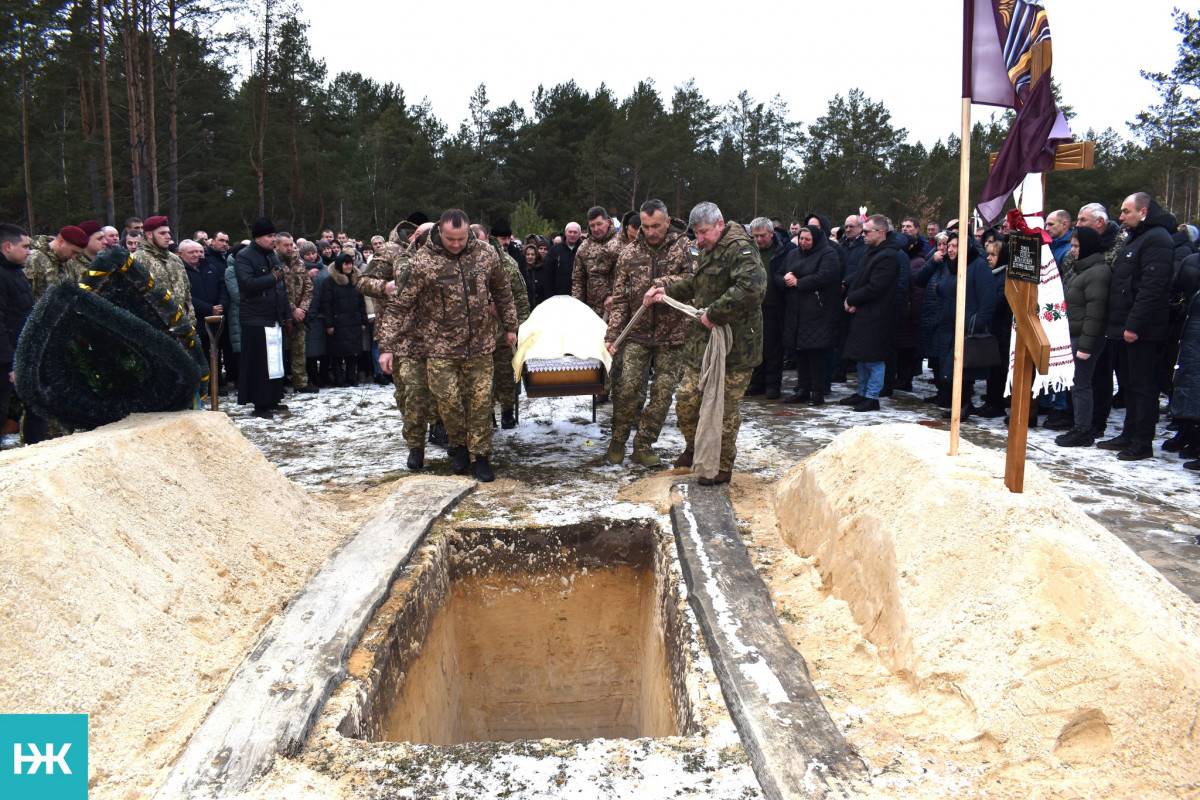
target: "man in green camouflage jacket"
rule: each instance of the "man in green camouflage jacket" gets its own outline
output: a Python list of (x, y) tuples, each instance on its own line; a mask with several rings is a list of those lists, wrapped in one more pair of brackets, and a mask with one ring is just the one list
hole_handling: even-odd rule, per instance
[(277, 232), (275, 238), (275, 250), (283, 267), (285, 286), (289, 302), (292, 307), (292, 322), (289, 334), (291, 375), (293, 388), (297, 393), (317, 393), (318, 389), (308, 383), (306, 364), (306, 328), (304, 321), (310, 309), (313, 291), (312, 279), (308, 273), (309, 266), (299, 257), (297, 247), (291, 234), (287, 232)]
[(700, 478), (700, 484), (729, 483), (736, 454), (736, 439), (741, 420), (739, 404), (755, 368), (762, 360), (762, 300), (765, 293), (767, 276), (753, 240), (738, 223), (726, 225), (718, 207), (709, 201), (697, 205), (691, 212), (689, 223), (696, 235), (698, 259), (694, 274), (646, 293), (646, 302), (660, 302), (664, 293), (676, 300), (688, 302), (705, 312), (700, 319), (689, 322), (684, 350), (685, 367), (676, 398), (677, 419), (686, 442), (685, 452), (675, 461), (675, 467), (691, 467), (700, 405), (699, 376), (702, 361), (713, 325), (729, 325), (733, 337), (725, 361), (724, 406), (719, 471), (712, 479)]
[[(516, 427), (516, 379), (512, 365), (515, 349), (506, 343), (506, 332), (498, 320), (497, 311), (493, 306), (492, 313), (496, 320), (496, 348), (493, 353), (494, 399), (501, 406), (501, 428), (508, 429)], [(525, 281), (516, 262), (504, 249), (495, 237), (489, 238), (485, 231), (477, 237), (488, 243), (496, 252), (509, 282), (516, 308), (518, 324), (524, 323), (530, 315), (531, 310)]]
[(190, 284), (183, 261), (168, 249), (172, 242), (168, 219), (164, 216), (153, 216), (146, 219), (144, 223), (145, 238), (133, 254), (133, 258), (143, 265), (151, 274), (156, 282), (168, 291), (171, 298), (179, 304), (183, 313), (195, 327), (196, 322), (191, 297)]
[(396, 401), (402, 413), (403, 435), (409, 448), (407, 467), (415, 472), (423, 469), (427, 428), (435, 423), (434, 400), (429, 391), (423, 342), (413, 334), (414, 315), (400, 316), (397, 312), (398, 294), (406, 284), (410, 274), (410, 259), (428, 239), (423, 235), (433, 224), (425, 223), (418, 228), (405, 221), (393, 229), (386, 244), (378, 249), (371, 263), (371, 274), (358, 277), (356, 285), (363, 294), (386, 299), (377, 321), (381, 368), (393, 376)]
[[(648, 308), (630, 330), (619, 354), (613, 345), (628, 324), (636, 307), (632, 308), (631, 298), (639, 304), (648, 290), (667, 281), (691, 275), (692, 262), (689, 239), (671, 226), (668, 212), (661, 200), (649, 200), (642, 205), (640, 212), (641, 227), (637, 238), (623, 248), (617, 262), (606, 344), (616, 363), (620, 358), (621, 370), (613, 370), (612, 439), (606, 456), (609, 463), (618, 464), (623, 460), (626, 441), (632, 429), (637, 427), (631, 460), (646, 466), (657, 466), (662, 460), (651, 450), (660, 433), (679, 381), (687, 319), (684, 315), (663, 306)], [(653, 361), (653, 380), (649, 375)], [(643, 408), (649, 390), (649, 401)]]
[(77, 283), (80, 276), (73, 261), (87, 246), (89, 238), (83, 230), (75, 226), (64, 226), (56, 237), (38, 236), (31, 243), (29, 255), (25, 263), (24, 272), (31, 286), (35, 302), (42, 296), (49, 287), (65, 280)]
[(494, 249), (471, 235), (468, 216), (460, 209), (446, 210), (425, 245), (410, 259), (408, 280), (397, 295), (396, 313), (402, 318), (415, 314), (413, 335), (420, 338), (425, 352), (429, 387), (449, 435), (453, 472), (466, 475), (474, 455), (474, 475), (483, 482), (495, 480), (489, 463), (492, 437), (493, 353), (495, 349), (494, 325), (490, 309), (493, 301), (505, 331), (506, 344), (515, 346), (518, 324), (511, 287)]

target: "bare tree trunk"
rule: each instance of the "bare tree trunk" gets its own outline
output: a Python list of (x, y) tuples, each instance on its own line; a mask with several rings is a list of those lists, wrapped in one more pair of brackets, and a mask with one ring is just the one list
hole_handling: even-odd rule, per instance
[(142, 138), (141, 106), (142, 96), (136, 82), (137, 66), (141, 61), (139, 53), (137, 25), (135, 21), (129, 0), (122, 0), (122, 10), (124, 18), (122, 36), (129, 121), (129, 137), (131, 160), (131, 185), (134, 210), (134, 215), (143, 219), (147, 216), (144, 177), (142, 169), (144, 158), (144, 142)]
[(150, 207), (156, 213), (160, 207), (157, 154), (154, 66), (154, 49), (153, 12), (150, 0), (144, 0), (142, 15), (143, 35), (145, 50), (145, 73), (142, 85), (145, 96), (143, 121), (146, 144), (146, 172), (150, 193)]
[(167, 78), (167, 86), (169, 110), (168, 169), (168, 215), (171, 226), (182, 235), (179, 213), (179, 183), (178, 164), (179, 154), (178, 131), (178, 55), (176, 47), (176, 22), (177, 0), (170, 0), (168, 4), (167, 35), (167, 44), (169, 60), (169, 70)]
[(265, 140), (267, 128), (271, 49), (270, 44), (272, 0), (265, 0), (264, 7), (263, 49), (262, 64), (262, 82), (256, 147), (257, 159), (252, 155), (251, 162), (256, 174), (258, 195), (258, 216), (265, 215)]
[(105, 209), (107, 225), (116, 226), (115, 211), (115, 198), (112, 149), (111, 123), (108, 94), (107, 55), (105, 21), (108, 2), (104, 1), (97, 6), (98, 35), (99, 47), (98, 53), (100, 73), (100, 109), (102, 124), (103, 152), (105, 191)]
[(93, 82), (88, 76), (81, 64), (77, 69), (81, 129), (88, 151), (87, 168), (93, 212), (99, 217), (101, 210), (101, 201), (98, 168), (94, 151), (95, 129), (93, 94)]
[(301, 229), (303, 230), (304, 210), (304, 197), (303, 186), (299, 164), (299, 156), (296, 103), (292, 101), (289, 105), (291, 110), (290, 127), (293, 180), (292, 181), (296, 200), (295, 204), (300, 210)]
[(29, 142), (27, 70), (25, 60), (25, 27), (22, 23), (20, 32), (19, 57), (21, 65), (21, 87), (22, 109), (21, 114), (23, 159), (28, 228), (32, 234), (35, 228), (35, 223)]

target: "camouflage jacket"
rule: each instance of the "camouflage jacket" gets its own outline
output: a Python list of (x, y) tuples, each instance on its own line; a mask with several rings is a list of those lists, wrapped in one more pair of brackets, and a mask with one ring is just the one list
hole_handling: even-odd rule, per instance
[(63, 281), (78, 282), (81, 274), (74, 259), (65, 261), (55, 254), (49, 243), (56, 237), (50, 236), (38, 236), (32, 241), (29, 255), (24, 266), (24, 272), (33, 292), (35, 303), (49, 287)]
[(496, 347), (490, 305), (494, 301), (506, 332), (517, 332), (518, 324), (510, 283), (493, 248), (473, 237), (469, 238), (463, 251), (455, 255), (445, 249), (436, 228), (431, 233), (428, 243), (413, 255), (409, 264), (410, 272), (403, 288), (396, 295), (396, 312), (402, 319), (415, 314), (411, 322), (413, 335), (420, 338), (425, 357), (465, 360), (492, 353)]
[(193, 326), (197, 323), (191, 297), (190, 283), (185, 266), (179, 257), (175, 254), (157, 247), (147, 237), (139, 245), (132, 257), (149, 271), (156, 282), (167, 290), (171, 298), (179, 304)]
[[(663, 242), (657, 249), (652, 248), (640, 232), (634, 242), (623, 247), (616, 265), (612, 307), (605, 342), (612, 343), (618, 338), (641, 303), (645, 294), (651, 287), (691, 275), (693, 262), (689, 239), (673, 229), (668, 231)], [(646, 310), (630, 332), (626, 340), (647, 346), (670, 345), (682, 345), (685, 340), (688, 317), (661, 304), (655, 304)]]
[[(706, 309), (709, 321), (716, 325), (729, 324), (733, 339), (726, 360), (726, 369), (733, 371), (749, 370), (761, 363), (763, 343), (761, 302), (765, 293), (767, 276), (758, 254), (756, 244), (738, 223), (729, 220), (720, 239), (710, 252), (700, 250), (698, 263), (693, 274), (668, 285), (665, 290), (673, 299), (689, 302), (699, 309)], [(708, 331), (699, 320), (691, 320), (688, 327), (685, 355), (688, 364), (699, 367), (709, 338)]]
[(614, 270), (622, 245), (618, 239), (616, 229), (611, 227), (608, 233), (603, 239), (586, 238), (580, 245), (576, 254), (572, 274), (572, 297), (585, 303), (601, 317), (605, 311), (604, 302), (613, 293)]
[[(502, 267), (508, 279), (516, 308), (518, 324), (524, 323), (530, 315), (531, 311), (525, 282), (518, 265), (515, 260), (502, 249), (493, 238), (490, 243), (500, 259)], [(506, 332), (501, 325), (500, 320), (495, 318), (496, 344), (498, 348), (503, 345)]]
[[(392, 353), (397, 356), (411, 358), (425, 358), (422, 340), (414, 334), (415, 315), (401, 316), (398, 312), (400, 292), (406, 285), (411, 273), (410, 269), (411, 257), (418, 249), (415, 244), (406, 247), (389, 242), (372, 258), (372, 267), (382, 254), (386, 260), (375, 274), (359, 276), (357, 285), (365, 295), (378, 290), (380, 297), (385, 297), (384, 287), (388, 281), (395, 280), (397, 291), (395, 295), (388, 297), (376, 321), (376, 330), (380, 351)], [(384, 277), (387, 272), (391, 273), (389, 277)]]
[(284, 270), (284, 282), (288, 297), (293, 309), (301, 309), (308, 313), (311, 305), (313, 292), (312, 278), (308, 274), (309, 265), (297, 255), (287, 256), (276, 250), (276, 254), (279, 258)]

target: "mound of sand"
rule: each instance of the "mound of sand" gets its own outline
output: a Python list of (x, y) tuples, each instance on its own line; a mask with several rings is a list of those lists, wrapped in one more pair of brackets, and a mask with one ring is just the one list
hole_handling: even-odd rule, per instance
[(787, 475), (776, 491), (776, 513), (782, 537), (817, 568), (825, 592), (844, 602), (881, 663), (912, 690), (900, 693), (882, 683), (860, 696), (894, 728), (886, 735), (918, 742), (950, 756), (976, 753), (977, 785), (999, 796), (1029, 796), (1032, 786), (1050, 778), (1070, 796), (1175, 797), (1194, 791), (1200, 770), (1200, 615), (1197, 606), (1083, 512), (1034, 465), (1027, 466), (1024, 494), (1012, 494), (1003, 486), (1004, 456), (963, 443), (959, 457), (948, 458), (948, 435), (919, 426), (889, 425), (851, 430)]
[(280, 475), (223, 414), (193, 412), (136, 416), (98, 430), (0, 454), (0, 534), (5, 544), (0, 564), (0, 711), (7, 713), (89, 713), (91, 798), (150, 797), (265, 625), (344, 538), (334, 515)]

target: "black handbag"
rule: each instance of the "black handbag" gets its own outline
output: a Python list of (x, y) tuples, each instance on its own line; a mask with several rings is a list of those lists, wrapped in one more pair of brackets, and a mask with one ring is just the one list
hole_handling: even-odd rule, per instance
[(964, 339), (963, 362), (964, 368), (989, 368), (1000, 365), (1002, 360), (998, 338), (992, 333), (974, 333), (975, 316), (972, 316), (970, 328)]

